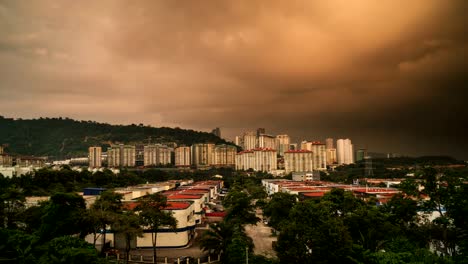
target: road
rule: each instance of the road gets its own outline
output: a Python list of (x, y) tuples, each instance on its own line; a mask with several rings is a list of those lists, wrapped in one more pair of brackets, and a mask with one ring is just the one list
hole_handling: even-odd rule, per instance
[[(255, 247), (253, 252), (257, 255), (262, 255), (269, 258), (276, 258), (276, 254), (272, 247), (272, 242), (277, 240), (277, 238), (272, 236), (271, 228), (264, 224), (262, 220), (255, 225), (246, 225), (246, 232), (253, 240)], [(256, 209), (256, 216), (263, 220), (263, 213), (261, 209)]]

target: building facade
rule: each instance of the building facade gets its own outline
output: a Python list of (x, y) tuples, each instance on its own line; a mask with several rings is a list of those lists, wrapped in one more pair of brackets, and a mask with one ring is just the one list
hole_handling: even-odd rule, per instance
[(258, 138), (258, 148), (265, 148), (272, 149), (276, 149), (276, 137), (272, 136), (273, 135), (261, 134)]
[(184, 147), (179, 147), (175, 149), (175, 166), (178, 167), (187, 167), (191, 166), (191, 151), (190, 147), (188, 147), (182, 146)]
[(107, 155), (108, 167), (134, 167), (135, 165), (135, 159), (136, 155), (135, 146), (127, 145), (114, 145), (107, 149)]
[(276, 150), (272, 149), (265, 149), (257, 148), (250, 150), (244, 151), (237, 153), (236, 158), (236, 170), (247, 170), (252, 169), (255, 171), (261, 171), (268, 172), (277, 169), (277, 159)]
[(319, 170), (326, 170), (327, 161), (327, 157), (326, 146), (325, 144), (318, 141), (302, 141), (301, 144), (301, 150), (306, 150), (311, 151), (313, 152), (314, 162), (314, 169)]
[(89, 167), (92, 168), (100, 168), (102, 165), (101, 159), (102, 153), (102, 148), (97, 146), (96, 146), (89, 147), (88, 152), (89, 152), (88, 159), (89, 157)]
[(308, 150), (289, 150), (291, 151), (286, 151), (284, 154), (284, 159), (285, 173), (298, 172), (308, 172), (313, 171), (314, 167), (314, 159), (313, 152)]
[(284, 156), (284, 153), (289, 150), (290, 141), (290, 137), (288, 135), (282, 134), (284, 135), (277, 135), (276, 138), (276, 149), (278, 154), (282, 156)]
[(350, 164), (354, 163), (354, 158), (353, 147), (352, 143), (350, 139), (338, 139), (337, 142), (337, 163), (340, 165), (346, 164)]
[(159, 144), (153, 144), (155, 145), (150, 145), (144, 146), (144, 166), (155, 166), (171, 164), (171, 150), (169, 147)]
[(331, 148), (326, 150), (327, 154), (327, 165), (331, 165), (337, 163), (337, 157), (336, 150), (335, 148)]
[(219, 167), (234, 167), (235, 165), (235, 157), (237, 152), (237, 148), (235, 146), (222, 144), (224, 145), (216, 145), (214, 149), (214, 158), (212, 166), (213, 165)]
[(214, 157), (213, 159), (214, 149), (215, 145), (210, 143), (199, 143), (201, 144), (193, 144), (191, 148), (192, 156), (191, 160), (193, 165), (197, 167), (210, 166), (213, 164)]

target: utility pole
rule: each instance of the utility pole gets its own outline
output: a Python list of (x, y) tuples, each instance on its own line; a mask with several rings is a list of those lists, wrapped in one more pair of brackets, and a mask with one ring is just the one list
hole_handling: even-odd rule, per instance
[(248, 264), (248, 247), (246, 247), (246, 264)]

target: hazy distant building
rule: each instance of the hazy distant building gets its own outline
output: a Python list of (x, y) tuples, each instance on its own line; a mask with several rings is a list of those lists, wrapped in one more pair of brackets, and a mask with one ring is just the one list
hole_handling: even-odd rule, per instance
[(179, 147), (175, 149), (175, 166), (180, 167), (187, 167), (191, 166), (191, 148), (189, 147)]
[(221, 131), (219, 127), (215, 127), (217, 128), (213, 129), (211, 133), (220, 138), (221, 138)]
[(326, 149), (327, 155), (327, 165), (331, 165), (337, 163), (337, 153), (335, 148), (329, 148), (331, 149)]
[(346, 164), (350, 164), (354, 163), (354, 159), (353, 146), (350, 139), (338, 139), (337, 142), (337, 162), (339, 165)]
[(214, 149), (215, 145), (210, 143), (201, 143), (199, 144), (193, 144), (191, 148), (192, 156), (191, 160), (193, 165), (197, 167), (209, 166), (213, 163), (213, 159)]
[(277, 169), (277, 157), (276, 150), (272, 149), (262, 149), (258, 148), (256, 149), (248, 150), (237, 153), (236, 158), (236, 170), (247, 170), (252, 169), (255, 171), (261, 171), (268, 172)]
[(144, 151), (145, 145), (141, 144), (137, 144), (139, 145), (135, 145), (135, 165), (138, 166), (144, 166), (145, 164), (145, 155)]
[(4, 149), (3, 146), (0, 146), (0, 155), (4, 153)]
[(367, 152), (366, 149), (358, 149), (356, 152), (356, 162), (358, 161), (362, 161), (365, 159), (363, 158), (367, 156)]
[(235, 144), (238, 146), (243, 148), (244, 145), (243, 136), (236, 136), (235, 139)]
[(265, 128), (258, 128), (256, 132), (257, 132), (257, 137), (259, 137), (261, 135), (266, 133), (266, 132)]
[(327, 160), (327, 155), (326, 148), (325, 144), (318, 141), (302, 141), (301, 144), (301, 150), (306, 150), (311, 151), (313, 152), (314, 162), (314, 169), (319, 170), (326, 170)]
[(298, 145), (297, 143), (290, 143), (289, 145), (289, 149), (287, 150), (299, 150)]
[(257, 139), (257, 134), (256, 136), (255, 132), (245, 132), (243, 136), (243, 143), (242, 148), (245, 150), (249, 150), (257, 148), (258, 144)]
[(102, 166), (101, 159), (102, 152), (102, 148), (97, 146), (93, 146), (95, 147), (89, 147), (89, 153), (88, 157), (89, 161), (89, 167), (92, 168), (99, 168)]
[(290, 141), (290, 137), (289, 136), (284, 134), (285, 135), (277, 135), (276, 138), (276, 148), (277, 152), (279, 155), (284, 156), (284, 153), (289, 150)]
[(1, 154), (0, 155), (0, 166), (7, 167), (9, 167), (13, 165), (13, 157), (5, 153)]
[(31, 167), (40, 168), (44, 167), (47, 160), (48, 159), (44, 157), (40, 157), (22, 156), (17, 156), (16, 159), (16, 166), (23, 167)]
[(314, 159), (313, 152), (308, 150), (289, 150), (291, 151), (286, 151), (284, 154), (284, 161), (285, 171), (286, 173), (295, 172), (305, 172), (312, 171), (314, 168)]
[(334, 143), (334, 139), (332, 138), (328, 138), (325, 140), (326, 148), (327, 149), (333, 149), (335, 148)]
[(237, 148), (235, 146), (222, 144), (224, 145), (216, 145), (214, 148), (214, 158), (212, 166), (213, 165), (219, 167), (234, 167), (235, 165), (235, 157), (237, 152)]
[(153, 144), (155, 145), (150, 145), (144, 146), (144, 166), (154, 166), (171, 164), (171, 150), (169, 147), (159, 144)]
[(135, 150), (135, 146), (128, 145), (124, 145), (120, 144), (122, 145), (114, 145), (107, 149), (107, 156), (108, 166), (111, 167), (134, 167), (135, 165), (135, 156), (136, 152)]
[(271, 135), (263, 134), (262, 134), (258, 136), (258, 148), (276, 149), (276, 137)]

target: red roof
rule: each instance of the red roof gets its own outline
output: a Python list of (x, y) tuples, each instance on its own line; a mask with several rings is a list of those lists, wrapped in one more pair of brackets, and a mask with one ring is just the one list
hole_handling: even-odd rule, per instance
[(168, 200), (175, 199), (200, 199), (202, 196), (203, 195), (191, 194), (190, 195), (184, 194), (168, 194), (170, 195), (166, 195)]
[(289, 150), (284, 153), (313, 153), (312, 151), (306, 150)]
[(163, 209), (170, 210), (187, 209), (191, 204), (192, 203), (186, 202), (178, 202), (168, 201), (167, 204), (167, 206)]
[[(188, 208), (191, 204), (190, 202), (180, 202), (168, 201), (167, 204), (167, 206), (162, 209), (167, 210), (173, 210), (184, 209)], [(128, 202), (130, 203), (125, 203), (123, 204), (123, 208), (127, 210), (134, 210), (138, 205), (138, 203), (136, 202)]]
[(320, 197), (324, 196), (325, 192), (306, 192), (301, 194), (305, 195), (303, 196), (312, 197)]

